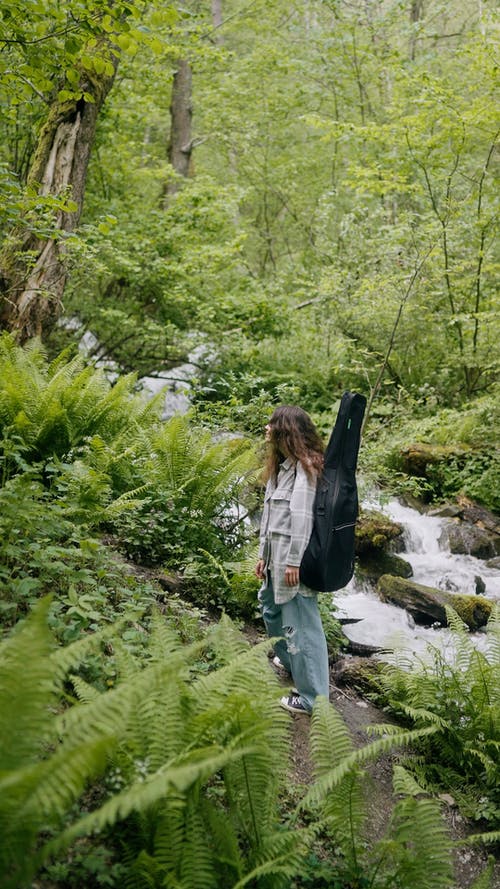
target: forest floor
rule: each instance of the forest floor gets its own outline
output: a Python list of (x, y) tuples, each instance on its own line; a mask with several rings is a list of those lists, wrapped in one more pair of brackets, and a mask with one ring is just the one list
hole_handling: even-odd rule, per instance
[[(366, 768), (371, 780), (367, 796), (368, 812), (367, 825), (370, 842), (375, 842), (382, 837), (390, 819), (395, 800), (392, 785), (393, 765), (399, 761), (398, 751), (380, 757)], [(374, 739), (367, 732), (367, 726), (388, 721), (387, 715), (353, 691), (345, 691), (330, 685), (330, 701), (341, 715), (349, 731), (355, 747), (360, 748)], [(292, 759), (293, 778), (300, 784), (311, 783), (312, 775), (309, 753), (309, 717), (300, 715), (293, 717), (292, 729), (294, 736)], [(486, 867), (488, 855), (485, 849), (458, 845), (454, 853), (455, 889), (470, 889), (473, 882)], [(467, 835), (478, 831), (478, 827), (462, 817), (451, 797), (444, 799), (442, 813), (451, 836), (459, 844)], [(500, 862), (497, 861), (492, 889), (500, 889)]]
[[(441, 798), (443, 803), (442, 812), (450, 834), (457, 845), (454, 855), (454, 867), (455, 889), (469, 889), (486, 866), (488, 857), (488, 851), (482, 847), (460, 846), (461, 842), (470, 834), (480, 832), (478, 825), (468, 821), (461, 815), (452, 797), (444, 793)], [(380, 757), (366, 768), (370, 782), (369, 791), (366, 795), (368, 810), (367, 824), (368, 842), (376, 842), (382, 837), (389, 822), (395, 801), (392, 785), (393, 766), (399, 761), (399, 754), (397, 750)], [(332, 669), (330, 675), (330, 701), (342, 717), (348, 729), (355, 747), (360, 748), (374, 739), (368, 732), (368, 726), (378, 723), (386, 723), (390, 721), (387, 714), (351, 688), (339, 688), (335, 683)], [(313, 775), (309, 749), (309, 734), (310, 718), (305, 715), (295, 714), (290, 716), (293, 739), (290, 770), (290, 777), (294, 784), (305, 786), (312, 783)], [(500, 889), (500, 861), (496, 861), (492, 889)], [(261, 641), (264, 637), (257, 633), (255, 628), (247, 628), (246, 636), (253, 642)], [(284, 687), (290, 687), (290, 678), (283, 671), (275, 670)]]
[[(488, 849), (480, 846), (468, 846), (462, 842), (471, 834), (480, 832), (480, 826), (464, 818), (450, 795), (442, 794), (442, 813), (450, 833), (456, 844), (454, 855), (454, 889), (471, 889), (473, 883), (484, 870), (488, 859)], [(368, 811), (367, 824), (368, 842), (375, 843), (382, 837), (389, 822), (395, 802), (392, 784), (393, 766), (401, 760), (397, 749), (382, 756), (365, 768), (371, 784), (366, 795)], [(330, 701), (342, 717), (348, 729), (355, 747), (360, 748), (374, 739), (367, 730), (370, 725), (391, 721), (387, 714), (349, 686), (339, 687), (335, 681), (335, 668), (330, 668)], [(290, 782), (297, 787), (305, 787), (313, 782), (313, 772), (309, 749), (310, 716), (290, 713), (290, 726), (294, 736), (291, 747)], [(255, 622), (241, 627), (243, 633), (252, 645), (265, 640), (265, 634)], [(129, 563), (129, 568), (137, 574), (154, 582), (158, 582), (158, 572), (138, 567)], [(496, 860), (492, 884), (486, 884), (485, 889), (500, 889), (500, 860)], [(269, 660), (270, 668), (274, 670), (284, 689), (290, 688), (291, 680), (286, 672), (275, 668)], [(208, 624), (216, 619), (214, 614), (208, 617)]]

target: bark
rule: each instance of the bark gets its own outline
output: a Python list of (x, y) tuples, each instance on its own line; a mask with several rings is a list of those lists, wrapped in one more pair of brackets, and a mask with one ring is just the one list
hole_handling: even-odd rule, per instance
[[(420, 21), (423, 16), (424, 9), (423, 8), (424, 5), (423, 0), (411, 0), (410, 17), (411, 25), (414, 26)], [(415, 27), (413, 27), (410, 42), (410, 58), (415, 61), (417, 37)]]
[[(211, 0), (211, 6), (212, 22), (214, 29), (219, 29), (221, 26), (223, 21), (222, 8), (222, 0)], [(215, 34), (215, 43), (223, 42), (222, 41), (221, 35)]]
[[(62, 233), (72, 233), (78, 224), (82, 209), (88, 165), (100, 110), (112, 86), (116, 67), (115, 61), (113, 75), (82, 75), (81, 87), (94, 98), (94, 102), (87, 102), (83, 98), (77, 101), (55, 101), (41, 130), (28, 179), (28, 186), (37, 189), (40, 195), (67, 196), (78, 206), (74, 212), (57, 211), (56, 226)], [(67, 275), (64, 238), (41, 238), (20, 226), (11, 235), (0, 256), (0, 326), (13, 332), (21, 343), (34, 336), (40, 336), (53, 325), (61, 310), (61, 302)]]
[[(177, 174), (185, 178), (191, 173), (191, 158), (193, 145), (192, 138), (192, 72), (189, 62), (182, 58), (178, 63), (173, 80), (170, 112), (171, 118), (170, 139), (168, 147), (168, 160)], [(179, 181), (172, 180), (166, 184), (165, 193), (165, 199), (168, 200), (168, 196), (177, 192), (179, 188)]]

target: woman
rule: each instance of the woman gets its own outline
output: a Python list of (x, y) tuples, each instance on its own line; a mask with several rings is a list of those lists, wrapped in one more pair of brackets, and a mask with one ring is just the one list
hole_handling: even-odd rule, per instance
[(259, 560), (254, 573), (264, 582), (258, 596), (268, 636), (282, 638), (275, 645), (275, 652), (285, 669), (291, 674), (295, 687), (290, 694), (281, 698), (281, 705), (292, 712), (310, 713), (316, 697), (322, 695), (328, 698), (329, 680), (327, 647), (315, 593), (300, 582), (299, 567), (312, 530), (313, 510), (317, 479), (323, 465), (323, 446), (318, 433), (308, 414), (299, 407), (284, 405), (275, 410), (266, 428), (268, 447), (267, 482), (260, 534)]

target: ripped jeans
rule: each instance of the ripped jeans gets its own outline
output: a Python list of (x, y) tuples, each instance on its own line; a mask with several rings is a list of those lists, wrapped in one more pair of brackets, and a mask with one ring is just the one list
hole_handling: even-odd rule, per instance
[(258, 593), (259, 602), (267, 632), (269, 637), (284, 637), (274, 644), (275, 653), (292, 676), (293, 681), (303, 703), (310, 712), (315, 699), (318, 695), (329, 697), (329, 674), (327, 645), (318, 607), (316, 595), (308, 597), (297, 593), (294, 598), (283, 604), (275, 604), (271, 577), (268, 571), (267, 582)]

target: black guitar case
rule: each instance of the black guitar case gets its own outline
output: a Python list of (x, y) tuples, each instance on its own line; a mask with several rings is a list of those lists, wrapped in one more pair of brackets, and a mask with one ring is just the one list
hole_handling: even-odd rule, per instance
[(338, 590), (347, 585), (354, 573), (355, 527), (358, 515), (358, 501), (356, 471), (363, 418), (366, 406), (366, 397), (348, 391), (343, 394), (335, 424), (325, 453), (323, 473), (318, 480), (314, 509), (314, 523), (310, 541), (304, 553), (300, 567), (300, 581), (316, 592), (329, 592)]

